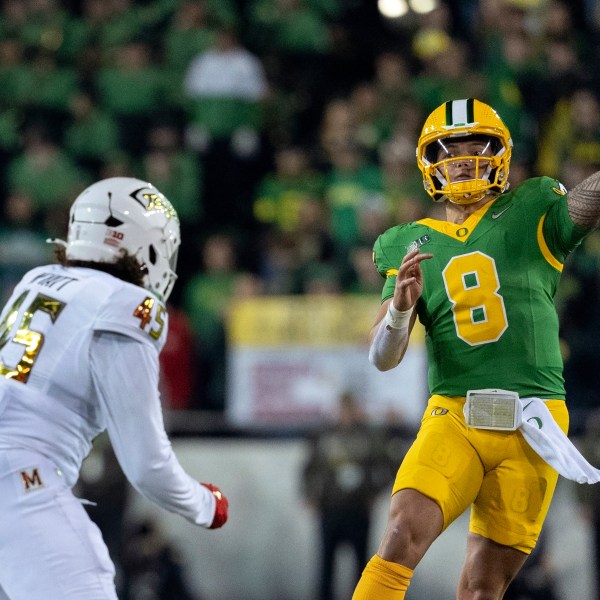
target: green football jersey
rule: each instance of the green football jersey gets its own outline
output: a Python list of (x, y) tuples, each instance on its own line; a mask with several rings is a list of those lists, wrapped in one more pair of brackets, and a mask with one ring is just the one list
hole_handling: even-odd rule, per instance
[(554, 298), (565, 258), (580, 242), (587, 232), (573, 223), (568, 213), (565, 188), (553, 179), (543, 177), (527, 180), (513, 191), (506, 192), (474, 213), (461, 225), (429, 219), (392, 227), (380, 236), (374, 244), (374, 260), (380, 274), (386, 278), (382, 293), (382, 301), (393, 296), (397, 271), (405, 254), (416, 247), (434, 257), (421, 263), (424, 283), (423, 293), (416, 306), (419, 319), (425, 329), (425, 340), (428, 358), (428, 381), (431, 394), (465, 396), (468, 389), (498, 388), (515, 391), (524, 397), (565, 399), (562, 359), (559, 348), (559, 325)]

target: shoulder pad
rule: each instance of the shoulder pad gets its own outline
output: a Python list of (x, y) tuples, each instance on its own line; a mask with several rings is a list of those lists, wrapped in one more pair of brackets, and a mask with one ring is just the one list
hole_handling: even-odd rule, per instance
[(167, 311), (165, 305), (155, 296), (150, 292), (140, 287), (120, 281), (102, 305), (100, 309), (94, 325), (95, 330), (110, 331), (131, 337), (140, 341), (157, 345), (160, 350), (164, 344), (167, 331)]

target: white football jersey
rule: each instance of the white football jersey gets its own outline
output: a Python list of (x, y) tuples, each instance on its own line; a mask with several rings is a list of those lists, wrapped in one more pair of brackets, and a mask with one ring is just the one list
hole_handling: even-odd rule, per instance
[(215, 501), (210, 492), (185, 473), (174, 455), (164, 427), (158, 389), (159, 368), (158, 355), (166, 339), (168, 323), (165, 305), (149, 291), (94, 269), (49, 265), (30, 270), (18, 284), (0, 315), (0, 449), (22, 449), (38, 452), (50, 459), (62, 472), (69, 487), (76, 482), (82, 462), (89, 452), (94, 437), (106, 429), (123, 470), (132, 484), (147, 497), (169, 510), (179, 513), (198, 524), (208, 526), (214, 514)]
[(81, 462), (90, 450), (93, 438), (105, 428), (103, 415), (99, 413), (89, 370), (90, 343), (94, 331), (105, 330), (132, 337), (155, 348), (158, 353), (164, 342), (167, 330), (167, 315), (164, 305), (148, 291), (96, 270), (49, 265), (30, 270), (16, 287), (0, 316), (0, 380), (0, 447), (22, 447), (39, 451), (56, 461), (66, 474), (78, 473)]

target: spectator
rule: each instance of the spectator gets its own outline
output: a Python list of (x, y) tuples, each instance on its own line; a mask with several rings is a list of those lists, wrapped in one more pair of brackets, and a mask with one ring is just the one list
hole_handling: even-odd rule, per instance
[(174, 204), (186, 230), (195, 230), (198, 226), (202, 217), (204, 209), (202, 198), (203, 168), (201, 164), (193, 153), (184, 147), (180, 130), (175, 123), (166, 121), (155, 123), (146, 134), (147, 142), (146, 146), (147, 150), (143, 157), (142, 170), (144, 177), (151, 181), (156, 181), (158, 186), (174, 199)]
[(289, 232), (297, 228), (302, 208), (306, 200), (322, 196), (324, 183), (322, 175), (312, 167), (309, 154), (303, 148), (291, 146), (282, 148), (276, 151), (274, 159), (275, 163), (275, 169), (264, 176), (258, 184), (253, 207), (254, 215), (257, 221), (280, 231)]
[(24, 107), (27, 95), (29, 71), (23, 64), (24, 47), (21, 41), (16, 38), (7, 37), (2, 40), (1, 25), (0, 26), (0, 186), (6, 187), (4, 175), (7, 163), (19, 150), (20, 142), (20, 131), (24, 117)]
[(249, 3), (248, 14), (252, 38), (269, 64), (278, 84), (296, 106), (296, 115), (299, 131), (303, 131), (318, 119), (328, 88), (327, 76), (332, 47), (332, 37), (327, 16), (313, 2), (305, 0), (253, 0)]
[(306, 198), (300, 206), (296, 228), (290, 232), (294, 240), (296, 249), (296, 265), (300, 267), (315, 262), (323, 262), (330, 263), (335, 260), (335, 244), (330, 232), (329, 214), (327, 207), (320, 198)]
[(275, 230), (270, 230), (261, 239), (260, 253), (258, 261), (258, 272), (264, 283), (266, 293), (272, 295), (285, 295), (295, 293), (299, 293), (298, 284), (297, 244), (293, 234), (288, 234)]
[(27, 4), (19, 0), (6, 0), (2, 5), (2, 19), (0, 19), (1, 38), (10, 37), (20, 38), (20, 33), (21, 29), (27, 21), (28, 15)]
[(59, 0), (36, 0), (32, 2), (23, 2), (26, 17), (18, 29), (18, 35), (27, 47), (48, 51), (56, 55), (57, 61), (72, 65), (72, 60), (81, 46), (83, 39), (79, 28), (72, 12), (65, 8)]
[(26, 49), (22, 41), (16, 37), (0, 37), (0, 105), (4, 107), (9, 106), (17, 107), (22, 110), (27, 106), (32, 88), (31, 82), (32, 76), (31, 70), (27, 64), (25, 59)]
[[(407, 83), (411, 76), (411, 67), (408, 56), (399, 52), (385, 51), (377, 55), (374, 59), (374, 73), (373, 84), (376, 88), (379, 99), (380, 113), (385, 121), (396, 123), (405, 106), (414, 106), (414, 99)], [(414, 124), (419, 122), (420, 117), (413, 120), (412, 127), (415, 128)]]
[(379, 159), (384, 180), (385, 194), (390, 213), (394, 213), (396, 222), (408, 222), (429, 216), (433, 208), (425, 199), (422, 179), (414, 174), (414, 154), (417, 136), (413, 137), (412, 133), (403, 120), (399, 121), (390, 140), (380, 146)]
[(8, 190), (27, 194), (33, 200), (36, 216), (42, 216), (44, 211), (49, 207), (63, 202), (72, 195), (73, 191), (82, 187), (89, 178), (87, 174), (75, 164), (69, 154), (60, 148), (51, 138), (43, 126), (32, 125), (25, 130), (23, 137), (23, 152), (13, 157), (7, 165), (6, 180)]
[(87, 43), (87, 51), (94, 55), (92, 62), (98, 61), (98, 64), (103, 64), (105, 60), (110, 59), (113, 49), (132, 43), (139, 39), (154, 40), (153, 35), (156, 27), (161, 26), (172, 12), (174, 2), (147, 2), (141, 3), (130, 0), (117, 0), (110, 2), (99, 0), (81, 0), (81, 19), (79, 26)]
[(45, 48), (40, 48), (35, 51), (28, 70), (28, 88), (26, 102), (24, 108), (28, 122), (42, 122), (57, 137), (61, 134), (69, 115), (69, 102), (71, 97), (78, 89), (78, 76), (72, 65), (60, 65), (56, 53)]
[(12, 192), (7, 198), (5, 202), (2, 221), (0, 228), (0, 301), (5, 302), (16, 284), (27, 271), (35, 266), (50, 261), (52, 254), (51, 248), (45, 241), (46, 237), (45, 232), (41, 230), (40, 224), (35, 218), (35, 210), (33, 200), (25, 193)]
[(326, 175), (325, 199), (330, 212), (330, 224), (332, 237), (337, 245), (340, 256), (345, 254), (346, 249), (360, 241), (361, 234), (360, 221), (360, 212), (372, 208), (385, 210), (387, 205), (384, 193), (384, 181), (382, 172), (379, 166), (365, 159), (362, 149), (353, 143), (339, 147), (330, 157), (331, 163)]
[(372, 160), (377, 160), (377, 153), (381, 144), (390, 137), (395, 120), (391, 119), (389, 115), (383, 113), (377, 88), (370, 82), (362, 82), (353, 87), (349, 96), (357, 142), (366, 152), (368, 157)]
[(260, 163), (262, 156), (263, 104), (268, 91), (267, 79), (261, 60), (241, 43), (235, 30), (229, 27), (218, 30), (214, 46), (196, 56), (185, 71), (184, 92), (189, 104), (186, 135), (188, 146), (201, 154), (206, 171), (205, 186), (205, 218), (209, 227), (218, 228), (231, 224), (233, 214), (235, 223), (241, 230), (251, 228), (254, 223), (252, 216), (252, 190), (261, 174)]
[(511, 583), (505, 593), (503, 600), (561, 600), (557, 590), (556, 573), (549, 554), (547, 534), (543, 529), (538, 542), (522, 569)]
[(413, 42), (414, 51), (423, 66), (411, 83), (413, 93), (425, 112), (430, 112), (442, 102), (457, 95), (459, 90), (470, 97), (481, 97), (485, 90), (483, 77), (473, 67), (470, 53), (465, 43), (453, 38), (445, 30), (429, 29), (422, 29), (416, 33)]
[[(592, 576), (594, 595), (589, 600), (600, 600), (600, 488), (596, 486), (577, 486), (575, 491), (582, 517), (589, 526), (591, 534), (592, 550)], [(600, 464), (600, 409), (596, 405), (588, 414), (578, 445), (583, 455), (594, 464)]]
[(579, 87), (568, 97), (557, 102), (551, 118), (545, 131), (540, 137), (537, 170), (547, 172), (552, 176), (564, 178), (569, 184), (571, 167), (574, 162), (600, 163), (600, 101), (595, 91), (587, 87)]
[(589, 65), (589, 39), (582, 35), (575, 27), (573, 13), (573, 5), (559, 0), (548, 0), (538, 12), (542, 22), (541, 30), (538, 34), (538, 45), (540, 49), (541, 68), (537, 78), (528, 91), (527, 109), (537, 121), (548, 121), (551, 117), (552, 108), (561, 99), (569, 96), (579, 87), (590, 82), (595, 76), (584, 69), (584, 62)]
[(561, 339), (565, 363), (564, 374), (568, 389), (571, 417), (571, 430), (578, 431), (583, 429), (587, 415), (598, 406), (597, 388), (598, 380), (597, 366), (600, 349), (600, 317), (596, 308), (600, 300), (600, 232), (594, 230), (575, 252), (565, 271), (567, 285), (561, 301)]
[(134, 40), (116, 47), (111, 61), (97, 71), (94, 82), (97, 90), (100, 107), (116, 119), (121, 133), (120, 147), (135, 156), (140, 156), (145, 144), (146, 133), (154, 119), (159, 115), (159, 109), (166, 112), (167, 91), (161, 68), (153, 59), (150, 45), (142, 40)]
[(123, 581), (122, 600), (201, 600), (198, 595), (194, 594), (185, 579), (183, 565), (176, 547), (165, 536), (156, 522), (150, 519), (145, 519), (131, 525), (124, 541), (123, 554)]
[(173, 86), (178, 88), (182, 94), (183, 79), (187, 68), (194, 57), (206, 51), (215, 44), (216, 32), (214, 20), (207, 2), (203, 0), (185, 0), (178, 5), (170, 19), (163, 40), (163, 52), (165, 65), (168, 73), (172, 74)]
[(352, 394), (348, 392), (340, 395), (335, 421), (326, 425), (309, 437), (308, 456), (302, 471), (303, 494), (310, 507), (318, 513), (321, 550), (319, 574), (319, 588), (316, 597), (320, 600), (334, 600), (335, 563), (336, 553), (342, 544), (350, 544), (355, 559), (354, 580), (358, 582), (362, 566), (366, 561), (373, 506), (379, 495), (386, 487), (395, 468), (387, 456), (384, 431), (368, 424), (366, 416)]
[(170, 303), (167, 307), (169, 316), (169, 332), (164, 346), (160, 355), (160, 371), (161, 399), (165, 408), (172, 410), (188, 410), (197, 408), (195, 394), (200, 385), (199, 376), (196, 372), (197, 358), (196, 341), (189, 318), (183, 310)]
[(361, 294), (376, 294), (380, 291), (381, 285), (381, 278), (375, 269), (373, 269), (372, 245), (360, 245), (353, 247), (350, 251), (349, 260), (351, 272), (350, 273), (349, 281), (345, 286), (345, 290), (350, 293)]
[(120, 137), (119, 127), (113, 118), (99, 107), (91, 93), (81, 91), (75, 94), (70, 98), (69, 105), (71, 116), (71, 121), (64, 134), (64, 146), (78, 165), (92, 173), (98, 173), (102, 163), (110, 153), (118, 150)]
[(198, 366), (197, 373), (205, 386), (197, 391), (199, 409), (222, 411), (225, 405), (226, 383), (226, 353), (225, 320), (228, 304), (234, 294), (236, 282), (240, 274), (237, 263), (237, 249), (233, 237), (227, 234), (220, 233), (211, 235), (204, 241), (201, 252), (202, 260), (201, 269), (188, 280), (184, 288), (182, 298), (183, 307), (190, 319), (192, 328), (196, 337), (196, 344), (198, 351)]
[(320, 261), (316, 261), (303, 266), (301, 270), (300, 285), (299, 290), (301, 294), (308, 295), (333, 296), (339, 296), (343, 291), (343, 281), (340, 269), (330, 262)]
[(110, 59), (111, 53), (115, 47), (130, 41), (139, 34), (140, 26), (137, 15), (133, 10), (122, 12), (123, 5), (102, 0), (81, 0), (81, 12), (77, 19), (84, 41), (84, 45), (76, 57), (75, 62), (83, 80), (88, 84), (95, 79), (98, 70), (106, 65)]
[(83, 462), (78, 481), (74, 489), (77, 496), (85, 500), (83, 505), (89, 516), (100, 530), (116, 569), (115, 583), (118, 591), (122, 586), (122, 566), (125, 517), (129, 497), (130, 487), (115, 454), (108, 435), (104, 431), (94, 439), (92, 450)]
[(321, 154), (321, 158), (325, 164), (332, 162), (339, 148), (357, 144), (356, 129), (351, 104), (346, 98), (334, 98), (327, 103), (322, 114), (319, 125), (319, 149)]
[(240, 43), (237, 33), (233, 29), (223, 28), (217, 31), (215, 44), (192, 59), (186, 71), (184, 86), (185, 93), (192, 103), (189, 125), (194, 131), (194, 136), (202, 136), (208, 144), (214, 139), (231, 139), (243, 129), (257, 133), (261, 128), (261, 103), (267, 94), (267, 83), (264, 69), (260, 60)]
[(122, 150), (116, 150), (106, 156), (100, 167), (100, 175), (104, 178), (125, 176), (123, 177), (134, 176), (134, 165), (131, 156)]

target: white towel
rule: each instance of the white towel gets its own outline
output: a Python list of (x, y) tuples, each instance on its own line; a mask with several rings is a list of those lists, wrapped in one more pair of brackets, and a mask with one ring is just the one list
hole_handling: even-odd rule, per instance
[(564, 477), (577, 482), (592, 484), (600, 481), (600, 470), (592, 466), (581, 454), (560, 428), (554, 419), (543, 401), (538, 398), (521, 398), (523, 406), (522, 422), (519, 428), (524, 438), (537, 454)]

